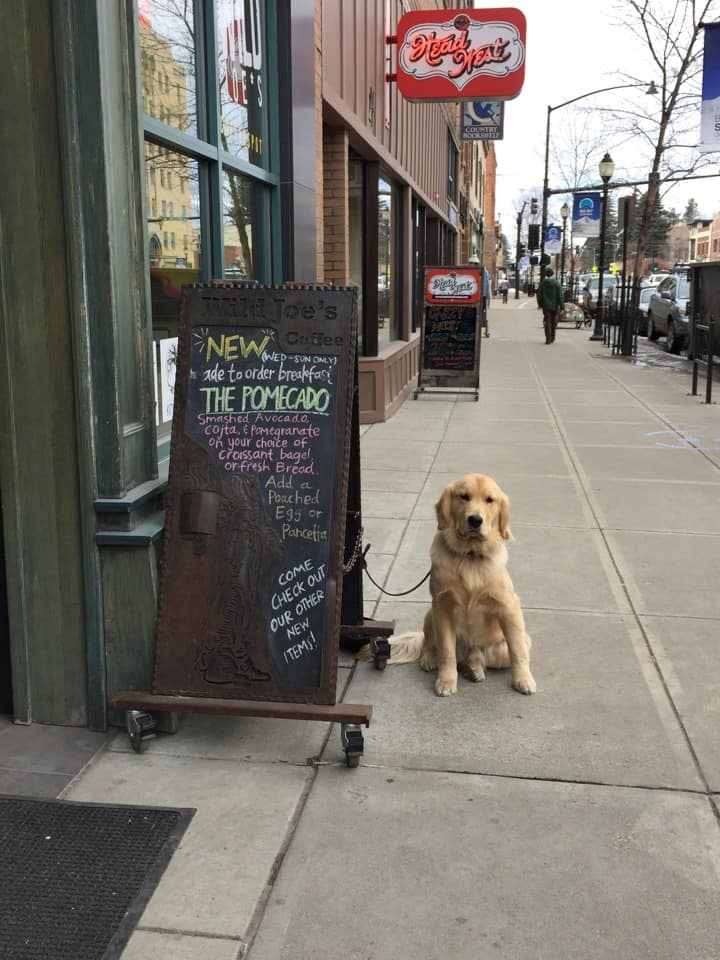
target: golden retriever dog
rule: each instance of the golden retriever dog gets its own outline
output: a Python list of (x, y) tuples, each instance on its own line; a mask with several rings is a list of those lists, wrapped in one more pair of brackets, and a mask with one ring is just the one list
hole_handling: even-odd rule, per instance
[[(438, 672), (434, 690), (438, 696), (448, 696), (457, 692), (458, 670), (475, 682), (484, 680), (486, 668), (511, 668), (512, 686), (522, 694), (533, 694), (537, 688), (529, 667), (531, 640), (526, 631), (521, 606), (507, 569), (507, 540), (511, 539), (509, 498), (492, 478), (479, 474), (466, 474), (446, 487), (436, 505), (437, 530), (432, 543), (430, 585), (431, 607), (426, 616), (422, 632), (397, 635), (390, 638), (391, 650), (389, 664), (419, 661), (424, 670)], [(356, 659), (367, 660), (372, 656), (367, 645), (356, 654)]]

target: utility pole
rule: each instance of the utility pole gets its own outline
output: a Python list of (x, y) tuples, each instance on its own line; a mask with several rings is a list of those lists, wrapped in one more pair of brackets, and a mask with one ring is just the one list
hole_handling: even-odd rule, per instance
[(516, 219), (517, 228), (516, 241), (516, 271), (515, 294), (515, 299), (519, 299), (520, 273), (521, 243), (521, 228), (523, 212), (528, 202), (524, 201)]

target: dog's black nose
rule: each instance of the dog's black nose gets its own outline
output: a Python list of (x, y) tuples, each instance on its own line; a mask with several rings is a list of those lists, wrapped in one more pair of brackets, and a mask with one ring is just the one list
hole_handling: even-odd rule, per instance
[(468, 524), (471, 528), (477, 529), (482, 526), (483, 520), (482, 515), (470, 515), (467, 519)]

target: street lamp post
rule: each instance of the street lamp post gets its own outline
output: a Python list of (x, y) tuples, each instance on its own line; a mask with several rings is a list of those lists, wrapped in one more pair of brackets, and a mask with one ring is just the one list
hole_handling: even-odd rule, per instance
[(520, 273), (521, 245), (521, 234), (522, 218), (526, 203), (525, 201), (517, 215), (516, 220), (517, 231), (516, 248), (516, 268), (515, 291), (515, 299), (519, 299)]
[(607, 217), (608, 193), (608, 185), (614, 172), (615, 164), (607, 151), (599, 164), (599, 171), (603, 184), (599, 253), (599, 275), (595, 317), (595, 325), (590, 340), (603, 340), (603, 320), (605, 308), (603, 300), (603, 281), (605, 262), (605, 240)]
[(569, 205), (565, 202), (561, 207), (560, 211), (562, 219), (562, 236), (561, 259), (561, 285), (564, 291), (565, 287), (565, 257), (566, 235), (566, 224), (570, 211)]
[[(550, 127), (552, 113), (556, 110), (578, 101), (602, 93), (622, 89), (645, 86), (645, 83), (632, 83), (630, 84), (620, 84), (591, 91), (554, 106), (548, 105), (547, 110), (545, 148), (541, 235), (541, 255), (540, 262), (543, 263), (544, 253), (545, 234), (547, 226), (547, 206), (550, 193), (549, 186), (549, 161)], [(646, 95), (657, 95), (658, 91), (652, 80), (646, 89)]]

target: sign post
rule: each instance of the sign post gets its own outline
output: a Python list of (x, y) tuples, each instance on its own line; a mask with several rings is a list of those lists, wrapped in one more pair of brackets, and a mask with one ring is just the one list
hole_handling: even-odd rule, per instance
[(178, 349), (178, 361), (152, 693), (120, 693), (112, 700), (115, 707), (339, 720), (347, 724), (369, 723), (371, 707), (335, 703), (342, 590), (357, 318), (354, 291), (349, 288), (212, 284), (184, 286)]
[(475, 401), (479, 399), (479, 371), (481, 346), (480, 327), (482, 307), (482, 270), (456, 266), (427, 268), (425, 272), (423, 317), (421, 328), (419, 384), (414, 392), (414, 399), (430, 388), (437, 388), (456, 393), (473, 392)]

